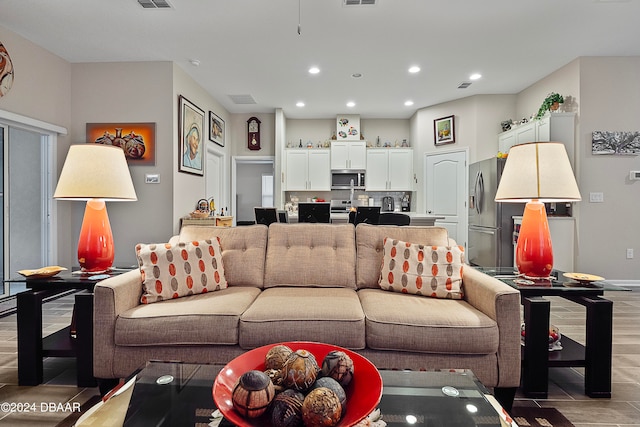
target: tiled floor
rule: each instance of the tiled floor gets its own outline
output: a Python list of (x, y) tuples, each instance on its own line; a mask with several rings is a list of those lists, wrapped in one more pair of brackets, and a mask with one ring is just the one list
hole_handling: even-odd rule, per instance
[[(614, 317), (612, 391), (612, 399), (590, 399), (583, 394), (583, 370), (579, 368), (555, 368), (550, 371), (549, 398), (542, 400), (530, 400), (517, 393), (515, 406), (534, 405), (557, 408), (577, 427), (640, 427), (640, 327), (640, 288), (635, 288), (633, 292), (606, 292), (605, 297), (614, 301)], [(0, 405), (4, 402), (36, 403), (38, 413), (6, 415), (0, 411), (0, 426), (54, 426), (69, 414), (64, 412), (41, 412), (41, 402), (51, 403), (84, 402), (98, 393), (96, 388), (83, 389), (75, 386), (75, 369), (71, 359), (49, 358), (45, 364), (45, 384), (35, 387), (17, 387), (17, 336), (16, 315), (0, 318)], [(584, 307), (558, 298), (552, 298), (551, 313), (551, 322), (560, 328), (561, 332), (584, 344)], [(45, 305), (44, 326), (46, 335), (65, 326), (70, 322), (73, 297), (65, 297)]]

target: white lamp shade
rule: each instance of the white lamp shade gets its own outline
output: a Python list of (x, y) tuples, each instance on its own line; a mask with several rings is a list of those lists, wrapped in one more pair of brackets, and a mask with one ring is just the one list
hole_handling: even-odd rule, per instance
[(136, 201), (137, 197), (123, 150), (118, 147), (92, 143), (71, 145), (62, 169), (54, 195), (54, 199), (79, 200), (86, 200), (97, 198), (107, 201)]
[(501, 202), (525, 202), (536, 199), (543, 202), (580, 201), (581, 196), (564, 145), (557, 142), (534, 142), (513, 146), (509, 151), (507, 159), (494, 200)]

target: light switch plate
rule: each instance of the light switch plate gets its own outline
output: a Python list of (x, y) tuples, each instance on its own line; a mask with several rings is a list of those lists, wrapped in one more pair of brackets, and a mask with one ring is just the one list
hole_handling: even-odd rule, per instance
[(148, 184), (159, 184), (160, 182), (160, 175), (158, 174), (145, 174), (145, 183)]
[(589, 195), (589, 201), (592, 203), (601, 203), (604, 201), (604, 197), (602, 192), (591, 192)]

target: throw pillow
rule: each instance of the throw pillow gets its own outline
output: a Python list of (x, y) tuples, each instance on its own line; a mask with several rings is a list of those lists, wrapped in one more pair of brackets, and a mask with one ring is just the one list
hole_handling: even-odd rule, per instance
[(142, 277), (143, 291), (141, 302), (145, 304), (223, 289), (228, 286), (224, 273), (220, 243), (219, 238), (212, 240), (185, 242), (174, 244), (138, 244), (135, 249)]
[(464, 248), (460, 246), (432, 246), (408, 243), (395, 239), (385, 238), (383, 247), (384, 253), (379, 284), (382, 289), (392, 291), (440, 298), (459, 299), (463, 298), (462, 282), (464, 263)]

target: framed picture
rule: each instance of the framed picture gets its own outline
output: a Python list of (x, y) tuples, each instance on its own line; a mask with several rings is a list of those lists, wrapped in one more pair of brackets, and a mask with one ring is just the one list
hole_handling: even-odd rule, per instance
[(122, 148), (129, 165), (140, 165), (151, 166), (155, 165), (155, 137), (156, 123), (86, 123), (86, 141), (90, 143), (95, 143), (118, 146)]
[(179, 99), (179, 122), (178, 126), (179, 130), (179, 171), (199, 175), (204, 175), (203, 161), (204, 157), (203, 152), (202, 136), (205, 125), (205, 112), (180, 94)]
[(225, 143), (225, 122), (221, 118), (211, 111), (209, 111), (209, 140), (223, 147), (224, 147)]
[(434, 120), (434, 143), (436, 146), (440, 145), (456, 143), (455, 142), (454, 116), (453, 115)]

